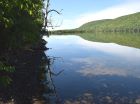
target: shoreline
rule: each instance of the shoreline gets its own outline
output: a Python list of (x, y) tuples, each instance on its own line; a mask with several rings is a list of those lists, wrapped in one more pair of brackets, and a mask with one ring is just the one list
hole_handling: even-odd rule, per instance
[(10, 77), (12, 81), (11, 82), (9, 85), (5, 86), (0, 86), (0, 103), (8, 103), (10, 100), (10, 103), (15, 102), (13, 103), (22, 104), (31, 104), (33, 103), (35, 99), (42, 102), (42, 104), (46, 102), (43, 101), (45, 101), (43, 97), (44, 90), (46, 90), (42, 81), (45, 80), (46, 67), (48, 59), (44, 52), (48, 48), (45, 48), (45, 44), (40, 44), (39, 47), (34, 48), (31, 52), (31, 50), (21, 50), (13, 54), (13, 53), (11, 54), (10, 59), (10, 64), (14, 66), (15, 66), (16, 71), (13, 73), (11, 73), (9, 77)]

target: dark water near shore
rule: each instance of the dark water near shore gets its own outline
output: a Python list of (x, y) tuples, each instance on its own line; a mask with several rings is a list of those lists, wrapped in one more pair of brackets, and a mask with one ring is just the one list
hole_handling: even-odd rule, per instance
[[(85, 40), (78, 36), (73, 35), (61, 36), (55, 36), (55, 35), (48, 38), (44, 37), (48, 42), (47, 47), (52, 48), (48, 51), (46, 51), (46, 55), (52, 57), (56, 58), (51, 66), (51, 70), (55, 73), (60, 73), (57, 75), (52, 76), (54, 86), (57, 94), (57, 98), (66, 104), (79, 104), (76, 102), (81, 102), (80, 104), (86, 104), (84, 103), (95, 104), (140, 104), (140, 49), (124, 46), (119, 45), (114, 43), (102, 43), (89, 41)], [(52, 97), (53, 100), (53, 94)]]
[[(0, 104), (140, 104), (140, 49), (131, 47), (124, 46), (113, 43), (105, 43), (90, 41), (84, 39), (79, 36), (73, 35), (69, 35), (55, 36), (44, 37), (48, 42), (45, 47), (51, 48), (44, 53), (43, 50), (25, 51), (10, 56), (11, 61), (16, 68), (16, 71), (12, 73), (4, 76), (11, 78), (11, 83), (8, 85), (4, 85), (0, 82)], [(15, 61), (17, 58), (18, 62)], [(2, 80), (5, 82), (7, 80)], [(1, 80), (2, 75), (0, 79)]]

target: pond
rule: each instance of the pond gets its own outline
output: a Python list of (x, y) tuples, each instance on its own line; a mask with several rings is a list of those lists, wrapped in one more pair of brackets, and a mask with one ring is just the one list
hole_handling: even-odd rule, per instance
[[(48, 38), (44, 36), (44, 39), (48, 41), (47, 48), (52, 48), (44, 53), (50, 57), (56, 57), (53, 63), (51, 66), (51, 70), (55, 73), (60, 73), (57, 75), (52, 76), (53, 82), (56, 92), (57, 96), (63, 103), (68, 104), (124, 104), (140, 104), (140, 49), (126, 46), (119, 45), (115, 43), (105, 43), (89, 41), (84, 39), (79, 36), (73, 35), (53, 35)], [(52, 95), (52, 99), (54, 99), (53, 97)]]

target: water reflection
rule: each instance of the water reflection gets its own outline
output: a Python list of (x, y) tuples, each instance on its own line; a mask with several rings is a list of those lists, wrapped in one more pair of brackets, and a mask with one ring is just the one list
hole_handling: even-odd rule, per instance
[(112, 75), (119, 76), (125, 76), (123, 77), (132, 76), (138, 78), (140, 78), (140, 69), (139, 71), (140, 65), (136, 63), (128, 64), (128, 62), (127, 61), (121, 62), (119, 60), (109, 59), (106, 61), (104, 59), (104, 61), (97, 59), (96, 59), (93, 57), (87, 57), (85, 58), (75, 58), (71, 59), (71, 62), (76, 64), (80, 64), (82, 66), (79, 66), (79, 70), (76, 71), (78, 72), (85, 76), (94, 76), (103, 75), (107, 75), (114, 76)]
[[(135, 103), (139, 104), (140, 88), (140, 76), (139, 78), (140, 72), (140, 49), (129, 47), (119, 45), (112, 43), (105, 43), (91, 42), (83, 39), (78, 36), (68, 35), (66, 36), (51, 36), (51, 37), (47, 39), (48, 43), (48, 47), (52, 47), (52, 50), (49, 50), (46, 54), (50, 55), (48, 56), (62, 57), (64, 61), (58, 61), (54, 62), (53, 67), (55, 71), (60, 71), (60, 69), (65, 69), (65, 71), (59, 76), (54, 78), (54, 82), (58, 93), (62, 100), (65, 104), (69, 104), (88, 103), (87, 101), (90, 101), (89, 104), (135, 104)], [(93, 98), (92, 102), (88, 99), (87, 98), (88, 93), (92, 99)]]
[[(52, 61), (50, 61), (55, 59), (53, 58), (47, 57), (44, 53), (43, 51), (35, 52), (37, 51), (33, 52), (27, 51), (26, 53), (25, 51), (22, 58), (21, 54), (20, 57), (18, 59), (19, 63), (16, 63), (16, 71), (9, 76), (10, 77), (12, 81), (10, 85), (4, 86), (0, 85), (0, 104), (54, 104), (50, 101), (52, 101), (51, 96), (53, 96), (57, 97), (57, 92), (56, 94), (55, 86), (53, 82), (52, 77), (53, 74), (50, 68)], [(57, 76), (59, 74), (58, 72)], [(46, 75), (47, 73), (47, 77)], [(36, 60), (37, 59), (39, 60)]]
[[(131, 47), (131, 48), (127, 46), (123, 46), (113, 43), (105, 43), (93, 42), (82, 39), (81, 39), (77, 41), (77, 44), (81, 45), (82, 47), (88, 50), (88, 49), (92, 49), (101, 51), (107, 53), (120, 56), (125, 58), (133, 60), (138, 59), (140, 58), (140, 49), (135, 48)], [(132, 53), (136, 53), (132, 55), (131, 55)]]
[(46, 66), (46, 70), (47, 68), (46, 72), (45, 79), (43, 83), (45, 84), (43, 85), (46, 85), (47, 92), (45, 93), (44, 94), (45, 99), (47, 99), (47, 103), (50, 104), (61, 104), (61, 99), (59, 97), (58, 93), (57, 93), (55, 84), (53, 78), (53, 76), (57, 76), (63, 72), (63, 70), (61, 70), (61, 71), (57, 73), (53, 72), (53, 69), (51, 68), (54, 62), (57, 58), (58, 57), (48, 57), (47, 63)]
[[(16, 68), (17, 70), (10, 76), (12, 80), (11, 84), (5, 87), (1, 86), (0, 87), (0, 104), (37, 104), (37, 102), (42, 104), (46, 104), (44, 98), (43, 99), (43, 94), (45, 91), (46, 90), (42, 87), (45, 86), (41, 83), (39, 82), (41, 81), (40, 77), (41, 77), (39, 73), (43, 74), (44, 73), (43, 70), (44, 70), (42, 66), (42, 68), (43, 69), (39, 70), (40, 69), (38, 65), (40, 64), (33, 65), (36, 62), (32, 60), (29, 61), (25, 60), (26, 61), (24, 62), (29, 62), (28, 64), (24, 65), (21, 65), (21, 63), (17, 64)], [(34, 53), (32, 58), (33, 58), (35, 54), (38, 58), (40, 57), (44, 57), (43, 53), (37, 54)], [(43, 62), (40, 63), (43, 67), (44, 63), (46, 62), (41, 61)], [(21, 59), (18, 60), (21, 61)], [(39, 62), (38, 60), (37, 62)]]

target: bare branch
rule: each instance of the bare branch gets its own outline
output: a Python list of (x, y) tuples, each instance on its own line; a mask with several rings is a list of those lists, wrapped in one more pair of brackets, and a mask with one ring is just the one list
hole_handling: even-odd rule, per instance
[(48, 11), (47, 14), (49, 14), (51, 12), (56, 12), (57, 14), (61, 14), (61, 13), (54, 9), (52, 9)]
[(50, 4), (50, 0), (47, 0), (47, 4), (45, 10), (45, 11), (44, 15), (45, 13), (44, 18), (44, 24), (43, 28), (46, 29), (46, 27), (53, 27), (51, 28), (56, 27), (60, 27), (58, 26), (53, 26), (51, 22), (49, 21), (48, 16), (51, 12), (54, 12), (60, 15), (62, 10), (60, 11), (58, 11), (54, 9), (49, 9)]

